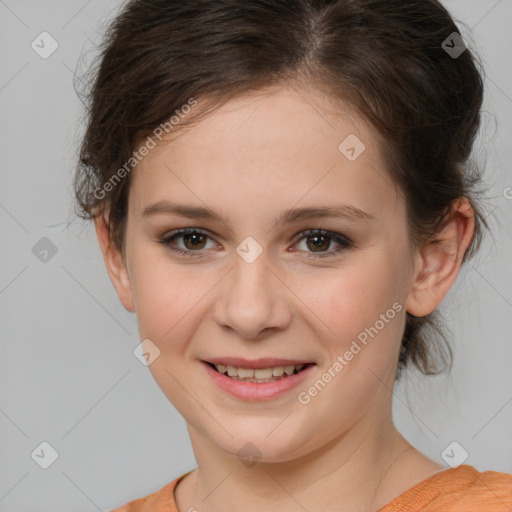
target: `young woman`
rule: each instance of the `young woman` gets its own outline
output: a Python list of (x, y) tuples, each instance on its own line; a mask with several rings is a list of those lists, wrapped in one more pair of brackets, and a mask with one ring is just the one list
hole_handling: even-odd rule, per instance
[(89, 121), (76, 178), (76, 193), (81, 215), (94, 220), (108, 272), (122, 304), (137, 316), (143, 357), (159, 387), (186, 420), (198, 467), (150, 495), (126, 504), (116, 512), (255, 511), (510, 511), (512, 507), (512, 474), (479, 471), (465, 464), (450, 468), (437, 464), (408, 443), (392, 424), (392, 385), (410, 362), (427, 374), (441, 370), (444, 361), (435, 359), (435, 312), (455, 281), (463, 263), (477, 250), (486, 222), (473, 193), (478, 181), (465, 166), (478, 128), (484, 87), (471, 50), (466, 48), (449, 13), (437, 0), (129, 0), (111, 26), (90, 91)]

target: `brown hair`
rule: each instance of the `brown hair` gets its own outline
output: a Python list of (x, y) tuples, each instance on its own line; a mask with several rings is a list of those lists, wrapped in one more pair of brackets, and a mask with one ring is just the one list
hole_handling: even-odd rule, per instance
[[(474, 54), (469, 48), (456, 58), (442, 47), (443, 41), (459, 31), (447, 10), (436, 0), (193, 0), (129, 0), (109, 27), (85, 94), (88, 106), (87, 129), (81, 145), (79, 162), (74, 184), (78, 215), (88, 220), (107, 212), (113, 242), (123, 252), (130, 172), (118, 172), (131, 159), (137, 144), (194, 98), (206, 100), (210, 110), (239, 94), (295, 80), (307, 82), (335, 99), (349, 102), (383, 137), (387, 171), (405, 198), (411, 242), (419, 246), (433, 239), (449, 209), (458, 198), (467, 197), (474, 210), (476, 232), (463, 260), (470, 258), (480, 245), (484, 227), (488, 226), (477, 203), (475, 186), (480, 183), (479, 171), (467, 162), (480, 124), (480, 110), (483, 99), (483, 85)], [(408, 313), (396, 377), (410, 361), (425, 374), (435, 374), (451, 366), (451, 350), (437, 311), (420, 319)], [(180, 122), (176, 129), (188, 123)]]

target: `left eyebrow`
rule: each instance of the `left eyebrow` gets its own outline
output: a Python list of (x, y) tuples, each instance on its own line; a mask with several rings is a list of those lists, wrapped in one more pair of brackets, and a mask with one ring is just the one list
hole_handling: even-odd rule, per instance
[[(368, 213), (351, 205), (340, 204), (338, 205), (329, 205), (318, 207), (312, 207), (292, 208), (281, 213), (275, 221), (275, 225), (296, 223), (300, 221), (316, 218), (334, 217), (339, 218), (343, 218), (349, 221), (374, 221), (375, 217)], [(141, 218), (147, 217), (160, 214), (175, 215), (196, 219), (204, 219), (219, 220), (226, 224), (226, 220), (220, 215), (207, 208), (201, 206), (182, 204), (173, 204), (164, 200), (146, 207), (141, 214)]]
[(344, 219), (352, 221), (374, 221), (375, 217), (368, 213), (351, 205), (340, 204), (342, 205), (331, 205), (319, 207), (313, 207), (295, 208), (284, 211), (279, 217), (276, 222), (277, 224), (298, 222), (299, 221), (313, 218), (332, 217), (344, 218)]

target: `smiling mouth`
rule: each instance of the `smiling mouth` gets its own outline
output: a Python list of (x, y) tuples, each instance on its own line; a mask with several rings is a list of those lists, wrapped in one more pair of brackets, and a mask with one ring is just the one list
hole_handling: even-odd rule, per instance
[(219, 373), (234, 380), (239, 380), (247, 382), (262, 383), (271, 382), (284, 379), (303, 371), (314, 363), (285, 366), (280, 366), (256, 369), (250, 368), (244, 368), (221, 364), (216, 364), (205, 361), (209, 366)]

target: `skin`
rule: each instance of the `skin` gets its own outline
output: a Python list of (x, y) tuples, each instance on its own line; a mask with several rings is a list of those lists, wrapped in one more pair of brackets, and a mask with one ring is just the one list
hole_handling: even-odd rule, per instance
[[(425, 316), (437, 308), (453, 284), (474, 231), (474, 215), (467, 200), (458, 201), (436, 242), (420, 249), (412, 246), (407, 230), (405, 204), (385, 170), (379, 136), (345, 104), (331, 102), (312, 89), (281, 86), (234, 98), (194, 125), (180, 131), (151, 151), (132, 173), (124, 254), (111, 243), (104, 216), (96, 218), (96, 230), (109, 275), (124, 307), (137, 315), (140, 339), (149, 339), (160, 349), (160, 355), (149, 367), (156, 382), (186, 420), (198, 467), (177, 486), (175, 496), (179, 510), (244, 511), (327, 511), (377, 510), (414, 485), (445, 468), (418, 452), (397, 432), (391, 417), (392, 391), (406, 311), (416, 316)], [(199, 360), (222, 356), (295, 358), (317, 363), (305, 384), (272, 400), (254, 402), (231, 397), (214, 385)], [(307, 390), (349, 347), (358, 334), (374, 324), (395, 302), (403, 307), (306, 406), (297, 401), (297, 392)], [(354, 206), (375, 217), (372, 221), (350, 221), (340, 218), (317, 218), (277, 226), (275, 220), (286, 208), (344, 204)], [(141, 217), (143, 209), (161, 200), (204, 206), (226, 217), (224, 222), (162, 214)], [(307, 258), (339, 246), (329, 237), (319, 249), (301, 232), (320, 228), (348, 237), (355, 245), (329, 257)], [(201, 253), (200, 257), (177, 255), (159, 242), (167, 233), (186, 227), (207, 231), (208, 238), (189, 242), (182, 237), (175, 240), (175, 247)], [(367, 147), (352, 163), (337, 148), (349, 134), (355, 134)], [(235, 248), (249, 235), (255, 239), (264, 251), (250, 264), (239, 256)], [(249, 441), (256, 447), (262, 459), (249, 468), (236, 454)]]

